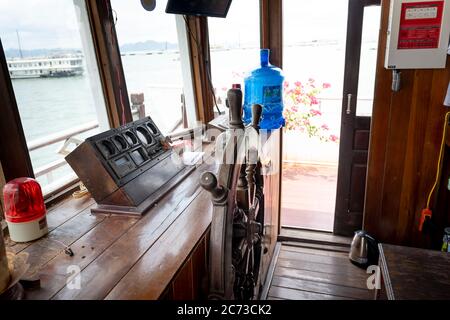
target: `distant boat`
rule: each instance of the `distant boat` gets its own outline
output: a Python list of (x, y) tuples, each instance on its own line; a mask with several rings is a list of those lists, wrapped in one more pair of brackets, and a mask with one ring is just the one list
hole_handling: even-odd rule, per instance
[(44, 78), (57, 77), (67, 77), (81, 75), (83, 74), (83, 57), (79, 55), (65, 55), (63, 56), (35, 58), (14, 58), (7, 61), (10, 77), (12, 79)]

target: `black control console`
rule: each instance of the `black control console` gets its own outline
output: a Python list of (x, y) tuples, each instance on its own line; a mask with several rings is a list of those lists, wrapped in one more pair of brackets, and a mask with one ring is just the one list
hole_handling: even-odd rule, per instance
[(99, 212), (108, 212), (136, 214), (141, 214), (167, 191), (194, 169), (194, 166), (187, 166), (172, 158), (173, 152), (165, 138), (149, 116), (118, 128), (107, 131), (89, 138), (65, 158), (97, 202), (98, 207), (92, 211)]

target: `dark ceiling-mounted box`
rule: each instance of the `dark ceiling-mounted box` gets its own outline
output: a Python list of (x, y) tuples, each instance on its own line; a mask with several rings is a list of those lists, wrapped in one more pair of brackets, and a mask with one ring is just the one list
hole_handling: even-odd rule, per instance
[(66, 160), (84, 184), (97, 203), (97, 207), (91, 210), (95, 212), (110, 213), (135, 214), (140, 215), (146, 211), (166, 193), (189, 174), (196, 167), (184, 165), (168, 146), (164, 137), (149, 116), (118, 128), (107, 131), (89, 138), (67, 156)]

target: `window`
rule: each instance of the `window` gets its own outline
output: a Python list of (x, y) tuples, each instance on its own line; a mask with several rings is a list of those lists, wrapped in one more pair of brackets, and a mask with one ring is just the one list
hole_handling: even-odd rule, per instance
[[(107, 130), (109, 126), (93, 44), (84, 0), (63, 1), (57, 0), (28, 0), (25, 6), (19, 1), (0, 1), (0, 11), (2, 15), (0, 22), (0, 34), (8, 63), (23, 70), (16, 73), (10, 73), (13, 87), (35, 175), (46, 194), (74, 180), (76, 176), (64, 160), (64, 154), (74, 148), (74, 143), (69, 148), (65, 148), (66, 137), (70, 137), (72, 142), (79, 141), (100, 131)], [(81, 51), (81, 59), (79, 65), (69, 69), (61, 68), (52, 72), (46, 65), (54, 60), (55, 64), (63, 57), (79, 56)], [(45, 65), (39, 71), (31, 70), (37, 65)]]
[(243, 1), (233, 1), (226, 18), (208, 18), (209, 37), (211, 56), (211, 65), (212, 81), (216, 96), (216, 100), (221, 110), (226, 110), (224, 107), (226, 91), (230, 88), (233, 83), (239, 83), (243, 86), (243, 79), (245, 74), (258, 66), (260, 59), (259, 53), (260, 47), (260, 17), (259, 12), (260, 4), (260, 0), (247, 0)]
[[(164, 13), (167, 1), (157, 1), (155, 10), (150, 12), (145, 10), (139, 1), (112, 0), (111, 4), (116, 20), (116, 30), (127, 87), (131, 102), (134, 120), (139, 116), (138, 110), (133, 105), (132, 95), (144, 93), (145, 116), (150, 115), (163, 133), (167, 134), (183, 126), (183, 116), (182, 108), (186, 110), (189, 126), (195, 125), (195, 109), (190, 62), (187, 44), (187, 37), (184, 20), (182, 16)], [(184, 100), (185, 106), (181, 107)]]
[(372, 116), (372, 111), (375, 85), (376, 66), (378, 47), (378, 37), (380, 25), (381, 6), (372, 6), (364, 8), (364, 14), (362, 38), (359, 76), (356, 112), (356, 116)]

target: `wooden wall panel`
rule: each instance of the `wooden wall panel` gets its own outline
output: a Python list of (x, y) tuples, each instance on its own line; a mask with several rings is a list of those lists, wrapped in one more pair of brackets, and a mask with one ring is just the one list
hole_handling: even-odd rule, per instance
[[(447, 141), (443, 157), (443, 162), (441, 180), (439, 183), (438, 188), (436, 192), (437, 200), (437, 208), (436, 212), (440, 212), (435, 218), (435, 224), (442, 226), (450, 226), (450, 191), (448, 187), (448, 182), (450, 178), (450, 140), (449, 142), (450, 134), (450, 125), (447, 129)], [(430, 240), (430, 245), (434, 248), (439, 249), (442, 245), (442, 234), (435, 234)]]
[(385, 43), (389, 9), (389, 0), (382, 0), (382, 18), (379, 45), (374, 104), (372, 119), (366, 190), (364, 228), (381, 241), (405, 245), (426, 246), (428, 236), (418, 233), (418, 224), (421, 210), (426, 206), (427, 194), (433, 183), (438, 159), (440, 141), (446, 109), (443, 102), (450, 76), (450, 62), (448, 58), (446, 69), (426, 70), (402, 70), (402, 89), (398, 92), (391, 92), (391, 71), (384, 69)]
[[(196, 299), (204, 300), (207, 298), (208, 286), (208, 282), (207, 273), (208, 269), (207, 256), (207, 252), (209, 248), (209, 237), (205, 236), (197, 247), (192, 255), (193, 279), (193, 294)], [(209, 235), (209, 230), (207, 234)]]
[(194, 289), (192, 261), (191, 257), (183, 266), (176, 276), (174, 280), (172, 285), (173, 289), (173, 300), (194, 300)]
[(199, 241), (187, 259), (159, 298), (161, 300), (205, 300), (207, 297), (207, 268), (209, 241), (209, 228), (208, 230)]

